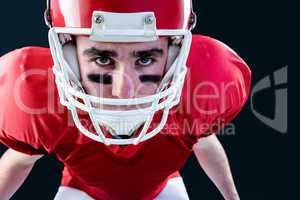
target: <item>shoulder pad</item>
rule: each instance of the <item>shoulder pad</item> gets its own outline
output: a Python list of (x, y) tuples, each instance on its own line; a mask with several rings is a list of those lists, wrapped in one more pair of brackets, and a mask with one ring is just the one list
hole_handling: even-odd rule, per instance
[[(248, 98), (250, 92), (251, 78), (251, 72), (247, 64), (231, 49), (223, 43), (212, 38), (200, 35), (194, 35), (192, 44), (187, 64), (188, 68), (188, 71), (182, 95), (182, 105), (186, 118), (189, 122), (190, 128), (200, 125), (193, 134), (201, 135), (217, 123), (222, 123), (218, 127), (222, 127), (233, 119), (240, 111)], [(209, 132), (217, 132), (219, 128), (218, 128)]]

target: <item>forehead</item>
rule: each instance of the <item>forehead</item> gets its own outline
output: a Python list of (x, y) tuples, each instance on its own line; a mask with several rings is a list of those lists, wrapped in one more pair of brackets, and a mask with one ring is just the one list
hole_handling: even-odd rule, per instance
[(124, 43), (102, 42), (98, 42), (92, 41), (86, 36), (77, 36), (76, 39), (78, 48), (83, 50), (87, 48), (94, 47), (98, 48), (99, 49), (105, 49), (109, 50), (120, 51), (120, 50), (124, 51), (129, 50), (127, 51), (133, 50), (137, 51), (138, 50), (143, 50), (151, 48), (158, 48), (163, 49), (167, 48), (168, 44), (168, 38), (166, 37), (162, 37), (155, 41), (147, 42)]

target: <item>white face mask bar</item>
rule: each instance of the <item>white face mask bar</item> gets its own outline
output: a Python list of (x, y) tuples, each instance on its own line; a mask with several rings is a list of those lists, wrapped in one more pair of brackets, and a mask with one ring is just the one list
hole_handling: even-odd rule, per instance
[[(93, 19), (93, 24), (91, 29), (74, 28), (51, 28), (49, 31), (49, 42), (54, 62), (53, 71), (56, 76), (56, 82), (60, 98), (60, 102), (70, 110), (75, 124), (80, 131), (88, 137), (94, 140), (108, 145), (112, 144), (117, 145), (137, 144), (151, 138), (160, 132), (163, 128), (167, 120), (170, 109), (179, 103), (182, 89), (187, 69), (186, 65), (192, 38), (192, 36), (189, 30), (157, 30), (155, 18), (154, 14), (150, 12), (142, 13), (134, 13), (126, 14), (102, 12), (94, 12)], [(179, 54), (173, 64), (171, 65), (163, 79), (157, 93), (146, 97), (127, 99), (119, 99), (103, 98), (89, 95), (85, 93), (78, 78), (65, 58), (62, 45), (59, 39), (59, 34), (85, 35), (89, 35), (91, 40), (104, 42), (147, 42), (156, 40), (161, 36), (183, 36), (183, 38)], [(77, 111), (78, 109), (88, 113), (96, 133), (92, 133), (81, 124)], [(125, 110), (110, 110), (94, 107), (95, 104), (118, 106), (133, 106), (150, 105), (139, 109)], [(156, 112), (163, 111), (161, 119), (157, 127), (149, 133), (147, 133)], [(102, 131), (100, 126), (106, 127), (114, 138), (107, 138)], [(142, 129), (137, 137), (130, 137), (134, 131), (142, 125)], [(128, 135), (130, 139), (120, 139), (119, 135)]]

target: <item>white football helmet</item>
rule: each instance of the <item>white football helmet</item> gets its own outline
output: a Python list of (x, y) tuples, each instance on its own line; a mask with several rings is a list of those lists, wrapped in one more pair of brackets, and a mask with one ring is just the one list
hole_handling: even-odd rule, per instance
[[(136, 144), (151, 138), (160, 132), (166, 123), (170, 109), (179, 103), (182, 89), (187, 69), (186, 64), (192, 39), (191, 30), (195, 25), (196, 17), (192, 9), (192, 0), (85, 0), (49, 0), (45, 15), (46, 24), (50, 27), (49, 34), (49, 42), (54, 62), (53, 71), (55, 75), (61, 103), (71, 111), (73, 119), (80, 132), (92, 139), (107, 145), (113, 144), (120, 145)], [(68, 42), (73, 35), (88, 35), (91, 41), (110, 42), (147, 42), (156, 40), (161, 36), (169, 36), (173, 41), (169, 47), (167, 69), (156, 94), (139, 98), (123, 99), (101, 98), (87, 94), (80, 83), (80, 76), (76, 51), (76, 47)], [(81, 122), (78, 113), (80, 111), (87, 113), (95, 131), (88, 130)], [(158, 111), (163, 112), (158, 126), (149, 131), (154, 116)], [(121, 106), (140, 106), (146, 105), (139, 109), (123, 110), (117, 110)], [(97, 104), (115, 106), (115, 110), (109, 110), (96, 107)], [(132, 134), (139, 129), (139, 134)], [(124, 135), (129, 136), (124, 139)]]

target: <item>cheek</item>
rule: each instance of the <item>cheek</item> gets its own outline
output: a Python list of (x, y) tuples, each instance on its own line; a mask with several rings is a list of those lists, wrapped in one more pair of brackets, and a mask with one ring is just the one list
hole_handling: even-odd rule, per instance
[(87, 60), (83, 58), (79, 58), (79, 67), (80, 71), (81, 79), (84, 80), (88, 77), (87, 76), (93, 68), (92, 64)]
[(165, 65), (166, 65), (164, 61), (157, 61), (157, 62), (148, 67), (143, 67), (141, 71), (139, 73), (142, 75), (156, 75), (163, 76), (164, 74), (165, 69)]
[(141, 82), (140, 80), (140, 76), (145, 75), (149, 75), (160, 76), (161, 78), (162, 79), (164, 75), (166, 62), (163, 58), (155, 63), (150, 67), (146, 67), (141, 71), (139, 72), (138, 83), (135, 88), (135, 91), (136, 97), (140, 97), (152, 95), (156, 94), (158, 88), (160, 84), (160, 82)]
[(165, 70), (166, 62), (166, 58), (161, 60), (160, 60), (156, 63), (154, 63), (153, 70), (155, 74), (163, 76)]
[(80, 61), (79, 62), (79, 66), (80, 72), (82, 79), (86, 79), (89, 74), (103, 73), (107, 73), (110, 71), (104, 68), (102, 68), (98, 66), (94, 63), (89, 61), (90, 60), (84, 59)]
[(136, 97), (141, 97), (155, 94), (157, 89), (159, 85), (158, 83), (152, 83), (148, 82), (150, 83), (139, 83), (139, 84), (136, 88), (135, 95), (136, 93)]
[(87, 94), (94, 96), (101, 97), (108, 97), (111, 93), (111, 85), (108, 85), (96, 83), (91, 81), (88, 77), (89, 75), (94, 74), (104, 74), (107, 72), (103, 70), (89, 62), (81, 62), (80, 65), (81, 66), (80, 69), (81, 81), (82, 85), (85, 90)]
[(82, 81), (82, 84), (87, 93), (88, 94), (94, 96), (101, 97), (105, 97), (107, 98), (111, 97), (112, 86), (111, 85), (107, 85), (94, 83), (90, 81)]

